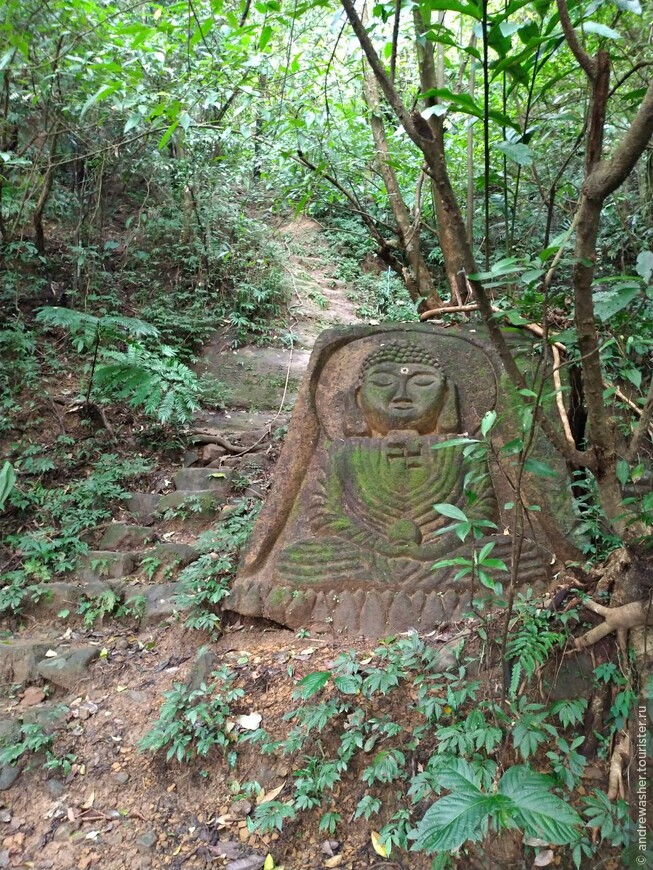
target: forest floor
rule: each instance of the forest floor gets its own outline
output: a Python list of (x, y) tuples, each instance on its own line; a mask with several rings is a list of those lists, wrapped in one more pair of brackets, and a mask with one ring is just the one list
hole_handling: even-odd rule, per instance
[[(148, 610), (143, 621), (108, 620), (87, 630), (78, 622), (59, 619), (60, 597), (33, 611), (0, 648), (3, 688), (1, 730), (7, 735), (18, 721), (37, 724), (45, 734), (56, 728), (55, 755), (68, 758), (68, 768), (46, 771), (38, 754), (0, 772), (0, 867), (64, 870), (231, 867), (240, 870), (258, 870), (268, 854), (285, 869), (428, 867), (426, 859), (383, 861), (372, 847), (368, 826), (350, 822), (365, 785), (352, 792), (334, 790), (344, 829), (329, 836), (318, 832), (319, 813), (309, 813), (274, 834), (250, 834), (245, 820), (252, 804), (239, 798), (239, 783), (256, 780), (267, 795), (290, 793), (291, 778), (288, 764), (271, 758), (266, 764), (256, 746), (243, 744), (232, 772), (216, 748), (206, 757), (186, 764), (137, 749), (137, 744), (158, 719), (164, 693), (177, 684), (208, 677), (213, 667), (228, 665), (245, 695), (231, 705), (229, 729), (238, 716), (259, 713), (268, 732), (280, 740), (290, 727), (283, 717), (292, 706), (293, 679), (327, 668), (343, 647), (338, 639), (305, 637), (264, 625), (227, 624), (217, 643), (201, 631), (188, 629), (171, 602), (175, 576), (168, 571), (164, 583), (148, 583), (142, 574), (129, 578), (130, 590), (148, 593)], [(202, 415), (197, 422), (204, 432), (213, 430), (246, 445), (284, 425), (315, 337), (328, 325), (356, 322), (356, 311), (343, 282), (333, 277), (333, 260), (316, 224), (302, 217), (282, 228), (277, 237), (287, 252), (292, 346), (251, 346), (232, 351), (227, 337), (217, 335), (205, 350), (202, 364), (230, 387), (233, 411)], [(168, 520), (145, 518), (140, 520), (156, 541), (178, 548), (191, 544), (213, 521), (196, 515)], [(263, 437), (264, 450), (251, 453), (231, 473), (247, 473), (246, 499), (265, 497), (277, 450), (273, 442)], [(174, 468), (159, 469), (157, 491), (146, 494), (146, 501), (168, 491)], [(62, 672), (48, 680), (38, 673), (43, 659), (62, 663)], [(346, 643), (363, 656), (374, 648), (373, 642)], [(116, 525), (135, 521), (124, 509), (115, 516)]]

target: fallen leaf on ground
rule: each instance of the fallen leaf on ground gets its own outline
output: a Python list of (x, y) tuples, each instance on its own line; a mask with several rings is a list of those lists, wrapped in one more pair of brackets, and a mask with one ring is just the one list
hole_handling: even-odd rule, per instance
[(254, 731), (258, 729), (262, 720), (261, 714), (255, 712), (249, 714), (237, 716), (235, 721), (237, 725), (246, 730)]
[(285, 782), (268, 792), (265, 792), (257, 798), (257, 804), (262, 804), (274, 800), (281, 792), (285, 786)]
[(371, 834), (371, 841), (375, 852), (383, 858), (387, 858), (389, 854), (389, 851), (385, 845), (381, 841), (380, 836), (378, 832), (372, 831)]

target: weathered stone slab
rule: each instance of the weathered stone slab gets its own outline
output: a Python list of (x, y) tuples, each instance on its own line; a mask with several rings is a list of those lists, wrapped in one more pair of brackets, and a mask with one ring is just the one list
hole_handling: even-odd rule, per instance
[(213, 469), (203, 468), (183, 468), (174, 475), (173, 481), (177, 490), (194, 491), (202, 491), (213, 490), (221, 494), (226, 494), (228, 490), (230, 480), (233, 472), (228, 469), (221, 471)]
[(80, 560), (81, 569), (80, 574), (82, 581), (87, 582), (108, 579), (116, 579), (128, 576), (133, 572), (140, 558), (140, 554), (133, 552), (116, 552), (109, 550), (96, 550), (87, 552)]
[(152, 522), (158, 510), (161, 495), (154, 493), (131, 493), (125, 499), (127, 510), (135, 517), (144, 522)]
[(37, 670), (40, 675), (56, 685), (68, 690), (73, 689), (83, 680), (88, 678), (88, 668), (91, 662), (100, 655), (100, 647), (87, 646), (71, 649), (54, 657), (45, 659), (38, 663)]
[[(452, 527), (461, 513), (478, 524), (477, 550), (492, 543), (491, 557), (510, 564), (512, 546), (510, 502), (514, 502), (512, 459), (496, 460), (496, 449), (521, 433), (521, 423), (514, 411), (514, 398), (496, 354), (474, 329), (439, 329), (428, 323), (329, 329), (318, 339), (302, 386), (276, 473), (274, 488), (257, 523), (226, 606), (244, 615), (265, 617), (291, 627), (328, 625), (339, 632), (377, 636), (391, 631), (430, 630), (434, 624), (462, 619), (470, 606), (470, 583), (456, 578), (461, 566), (449, 560), (472, 558), (471, 532), (463, 541)], [(550, 494), (538, 479), (527, 476), (521, 493), (527, 504), (539, 505), (540, 513), (531, 513), (523, 538), (518, 578), (520, 585), (544, 585), (553, 556), (569, 557), (574, 551), (548, 507), (553, 497), (569, 504), (568, 482), (564, 473), (549, 483)], [(498, 412), (492, 451), (470, 452), (469, 438), (481, 441), (481, 422), (488, 411)], [(434, 503), (452, 506), (452, 517), (433, 510)], [(496, 582), (509, 576), (496, 567), (491, 572)]]
[(162, 496), (159, 505), (159, 512), (165, 517), (166, 513), (170, 511), (186, 518), (199, 517), (210, 517), (216, 514), (227, 498), (227, 494), (216, 489), (197, 491), (179, 490)]
[(153, 542), (156, 538), (155, 532), (150, 528), (119, 522), (115, 522), (107, 526), (100, 540), (98, 547), (101, 550), (127, 550), (140, 548)]

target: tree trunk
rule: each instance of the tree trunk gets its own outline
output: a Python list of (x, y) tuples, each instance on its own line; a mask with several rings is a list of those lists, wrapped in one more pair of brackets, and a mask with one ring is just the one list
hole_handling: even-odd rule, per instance
[(368, 64), (364, 60), (364, 93), (369, 112), (369, 119), (376, 150), (375, 157), (389, 200), (398, 231), (399, 241), (409, 265), (405, 272), (405, 283), (412, 300), (417, 303), (423, 297), (427, 309), (442, 307), (443, 302), (436, 288), (431, 274), (421, 252), (419, 226), (419, 215), (415, 216), (414, 227), (409, 210), (404, 201), (392, 162), (380, 110), (380, 102), (377, 82)]
[(45, 236), (43, 224), (43, 214), (49, 198), (52, 188), (54, 173), (54, 159), (56, 152), (58, 137), (58, 133), (55, 129), (52, 139), (48, 161), (48, 165), (43, 179), (43, 183), (39, 197), (33, 213), (32, 219), (35, 235), (35, 245), (39, 254), (44, 256), (45, 252)]
[[(450, 181), (446, 164), (443, 118), (434, 114), (426, 121), (418, 114), (414, 114), (413, 119), (424, 141), (422, 149), (432, 175), (437, 224), (446, 273), (452, 294), (452, 300), (462, 303), (467, 296), (466, 274), (476, 272), (476, 266), (458, 204)], [(428, 22), (424, 20), (419, 9), (415, 8), (413, 13), (417, 39), (416, 44), (421, 89), (423, 93), (438, 87), (437, 74), (432, 42), (422, 39), (424, 31), (428, 30)], [(437, 105), (437, 99), (427, 97), (426, 104), (428, 108)]]

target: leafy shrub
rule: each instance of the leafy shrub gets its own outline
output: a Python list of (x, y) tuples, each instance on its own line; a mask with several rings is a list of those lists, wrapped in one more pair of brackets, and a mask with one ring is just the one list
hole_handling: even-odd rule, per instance
[(212, 673), (214, 680), (208, 686), (203, 682), (196, 690), (182, 683), (175, 683), (172, 689), (164, 694), (164, 700), (157, 723), (138, 743), (139, 750), (155, 752), (166, 749), (166, 760), (176, 759), (180, 762), (187, 762), (198, 756), (205, 757), (215, 745), (227, 758), (231, 766), (235, 761), (235, 752), (229, 751), (231, 744), (227, 719), (231, 714), (231, 704), (244, 695), (243, 689), (233, 687), (234, 675), (225, 666)]

